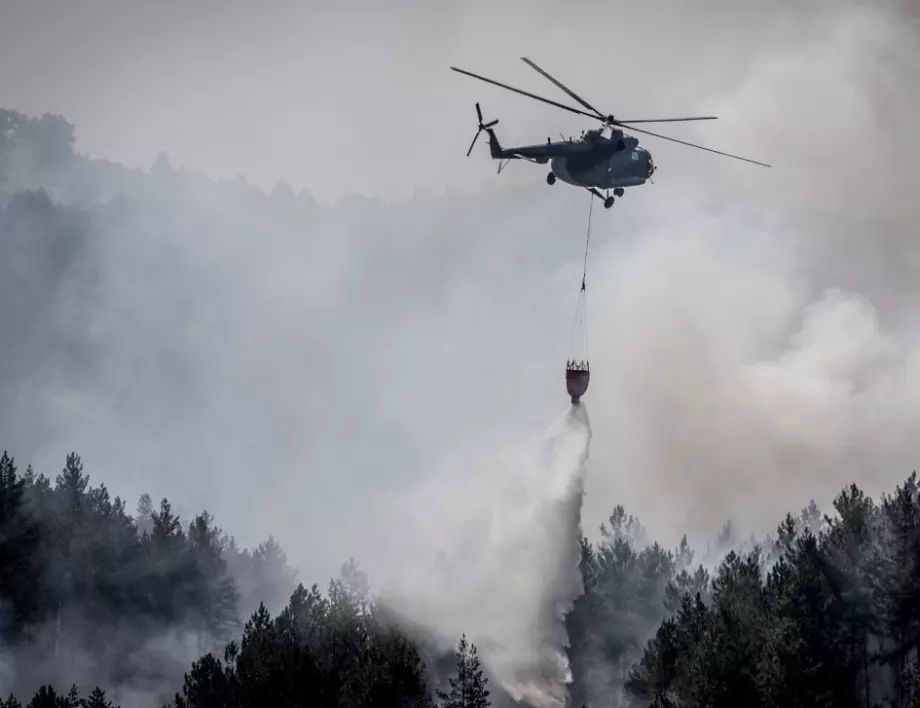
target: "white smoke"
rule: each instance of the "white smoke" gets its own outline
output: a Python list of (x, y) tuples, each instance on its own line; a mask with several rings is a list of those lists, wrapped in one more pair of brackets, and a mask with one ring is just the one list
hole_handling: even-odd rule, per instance
[(540, 444), (517, 445), (501, 458), (470, 470), (465, 487), (431, 484), (400, 500), (391, 538), (401, 554), (407, 554), (401, 568), (397, 565), (385, 596), (393, 607), (435, 630), (447, 649), (464, 633), (476, 645), (489, 672), (514, 699), (541, 708), (563, 707), (571, 675), (564, 649), (569, 642), (562, 619), (583, 591), (579, 569), (582, 500), (591, 431), (584, 405), (575, 406), (549, 429)]

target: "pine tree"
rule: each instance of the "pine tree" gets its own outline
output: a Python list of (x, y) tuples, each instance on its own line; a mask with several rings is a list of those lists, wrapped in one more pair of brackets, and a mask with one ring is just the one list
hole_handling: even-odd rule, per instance
[(120, 708), (107, 699), (106, 692), (97, 686), (92, 692), (89, 697), (82, 699), (80, 703), (80, 708)]
[(26, 708), (80, 708), (80, 702), (77, 691), (76, 686), (72, 686), (66, 695), (60, 695), (49, 685), (42, 685)]
[(153, 516), (155, 512), (154, 506), (150, 494), (145, 493), (140, 496), (138, 501), (135, 519), (139, 533), (143, 535), (145, 533), (149, 535), (153, 527)]
[(40, 552), (40, 530), (27, 507), (26, 490), (26, 481), (18, 475), (14, 459), (4, 451), (0, 458), (0, 604), (10, 604), (0, 615), (0, 638), (14, 642), (20, 635), (25, 625), (39, 611)]
[(58, 695), (51, 686), (43, 685), (38, 690), (35, 695), (29, 703), (26, 708), (61, 708)]
[(578, 705), (587, 700), (588, 676), (596, 655), (594, 642), (598, 612), (597, 579), (597, 554), (592, 545), (586, 538), (582, 537), (579, 567), (584, 590), (575, 600), (572, 608), (564, 620), (569, 643), (565, 650), (571, 668), (573, 680), (569, 688), (569, 698), (573, 705)]
[(488, 708), (492, 705), (488, 699), (490, 692), (486, 687), (488, 683), (488, 678), (484, 676), (475, 645), (467, 641), (464, 633), (458, 644), (458, 648), (456, 652), (456, 676), (449, 679), (450, 690), (446, 692), (438, 690), (437, 694), (443, 708)]
[(240, 627), (237, 612), (238, 592), (234, 579), (228, 575), (226, 563), (222, 556), (221, 531), (211, 525), (211, 516), (206, 512), (202, 512), (189, 525), (187, 537), (189, 546), (190, 560), (188, 583), (188, 599), (196, 614), (199, 631), (199, 651), (203, 654), (218, 645), (223, 646)]
[(191, 670), (185, 675), (182, 694), (177, 694), (175, 698), (175, 708), (229, 708), (233, 705), (232, 684), (220, 660), (209, 653), (194, 662)]

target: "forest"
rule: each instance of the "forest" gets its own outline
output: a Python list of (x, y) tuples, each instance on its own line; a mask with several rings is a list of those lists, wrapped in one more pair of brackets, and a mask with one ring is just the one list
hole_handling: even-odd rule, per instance
[[(274, 617), (260, 600), (295, 582), (282, 550), (271, 540), (252, 552), (242, 551), (202, 512), (184, 527), (164, 498), (156, 510), (146, 494), (133, 514), (103, 486), (92, 487), (78, 455), (72, 454), (53, 482), (5, 454), (0, 459), (0, 589), (5, 666), (4, 684), (14, 687), (3, 706), (112, 706), (107, 690), (177, 708), (232, 706), (441, 706), (469, 708), (514, 704), (491, 684), (473, 643), (461, 636), (451, 664), (429, 639), (375, 603), (365, 575), (350, 561), (322, 593), (317, 585), (294, 587), (285, 606)], [(834, 499), (834, 515), (822, 515), (813, 503), (796, 516), (789, 514), (765, 542), (739, 541), (727, 523), (718, 544), (732, 548), (712, 571), (694, 561), (694, 551), (684, 542), (672, 551), (648, 540), (640, 522), (616, 506), (597, 543), (582, 540), (581, 571), (586, 590), (566, 619), (572, 675), (569, 705), (704, 706), (920, 706), (918, 559), (920, 555), (920, 489), (914, 474), (877, 503), (852, 485)], [(149, 640), (155, 634), (185, 646), (195, 658), (186, 666), (175, 665), (182, 652), (152, 651)]]
[[(33, 118), (5, 109), (0, 118), (0, 450), (0, 531), (0, 689), (3, 708), (138, 706), (196, 707), (303, 706), (334, 707), (447, 706), (451, 708), (505, 707), (515, 703), (489, 675), (473, 638), (455, 637), (455, 651), (447, 653), (424, 631), (404, 624), (369, 593), (369, 578), (350, 560), (322, 590), (318, 579), (300, 580), (274, 537), (246, 550), (206, 512), (180, 519), (169, 500), (143, 495), (134, 504), (96, 484), (77, 452), (67, 456), (60, 471), (35, 471), (29, 463), (54, 427), (28, 388), (44, 376), (98, 382), (106, 377), (86, 314), (99, 297), (100, 275), (93, 261), (100, 230), (130, 223), (127, 215), (170, 201), (209, 220), (193, 202), (272, 203), (315, 220), (321, 210), (306, 197), (280, 188), (268, 198), (240, 185), (216, 185), (203, 177), (172, 169), (164, 157), (147, 173), (85, 158), (74, 151), (74, 127), (56, 115)], [(875, 500), (854, 484), (841, 490), (827, 511), (812, 504), (777, 521), (775, 532), (760, 540), (741, 538), (730, 521), (711, 549), (663, 548), (613, 499), (608, 524), (583, 538), (580, 568), (585, 590), (565, 619), (572, 676), (568, 705), (657, 707), (920, 706), (920, 491), (915, 473)], [(188, 374), (176, 359), (177, 380)]]

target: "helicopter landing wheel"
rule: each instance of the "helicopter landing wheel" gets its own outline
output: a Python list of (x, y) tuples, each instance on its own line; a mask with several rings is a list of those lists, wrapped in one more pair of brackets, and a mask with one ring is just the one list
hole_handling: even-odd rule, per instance
[(625, 193), (625, 190), (621, 187), (619, 187), (614, 189), (614, 195), (617, 197), (623, 197)]
[(612, 207), (614, 203), (614, 197), (607, 197), (604, 201), (604, 207), (608, 209)]
[(547, 176), (546, 180), (549, 185), (553, 185), (556, 181), (556, 176), (553, 172), (549, 172)]

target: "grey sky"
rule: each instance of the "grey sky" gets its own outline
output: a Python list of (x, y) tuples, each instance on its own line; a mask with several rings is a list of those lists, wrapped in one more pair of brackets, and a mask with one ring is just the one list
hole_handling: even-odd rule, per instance
[[(0, 88), (5, 102), (29, 113), (60, 112), (77, 124), (80, 150), (147, 169), (161, 150), (167, 150), (175, 162), (220, 177), (243, 175), (268, 189), (281, 178), (326, 200), (351, 191), (374, 195), (405, 196), (420, 188), (439, 190), (447, 186), (477, 187), (491, 179), (485, 148), (468, 161), (462, 157), (475, 129), (474, 101), (480, 100), (489, 116), (502, 118), (500, 136), (508, 143), (538, 141), (559, 131), (575, 135), (590, 122), (448, 71), (453, 64), (559, 99), (569, 99), (518, 59), (527, 55), (600, 107), (625, 117), (655, 117), (709, 113), (721, 95), (736, 90), (764, 43), (797, 41), (801, 22), (823, 4), (657, 0), (642, 4), (610, 2), (506, 2), (428, 3), (419, 1), (318, 3), (275, 0), (261, 2), (83, 0), (79, 2), (1, 0), (0, 5)], [(736, 149), (730, 130), (738, 117), (722, 111), (723, 122), (704, 126), (665, 126), (675, 137), (694, 136), (717, 148)], [(675, 160), (708, 159), (651, 139), (664, 171)], [(504, 180), (524, 179), (528, 171), (514, 168)]]
[[(89, 470), (119, 493), (168, 495), (192, 512), (205, 506), (248, 543), (275, 531), (310, 580), (321, 578), (352, 552), (381, 574), (411, 560), (417, 548), (388, 544), (392, 525), (419, 522), (401, 538), (422, 537), (445, 503), (475, 515), (492, 479), (502, 479), (501, 451), (539, 433), (566, 405), (561, 374), (580, 274), (587, 196), (575, 190), (545, 185), (542, 168), (517, 164), (497, 178), (482, 143), (467, 161), (478, 99), (508, 144), (587, 128), (580, 119), (449, 72), (450, 63), (559, 99), (559, 91), (517, 59), (526, 54), (601, 107), (634, 118), (715, 113), (721, 121), (660, 131), (773, 163), (771, 171), (649, 139), (659, 168), (655, 185), (632, 190), (611, 212), (596, 209), (588, 303), (593, 379), (585, 401), (594, 424), (584, 523), (592, 531), (618, 501), (670, 541), (679, 530), (709, 532), (731, 515), (759, 530), (772, 528), (782, 514), (855, 480), (875, 492), (895, 484), (916, 465), (918, 361), (917, 139), (913, 121), (920, 106), (916, 24), (893, 4), (845, 2), (548, 3), (348, 3), (324, 11), (303, 3), (5, 2), (0, 8), (0, 94), (5, 105), (28, 113), (60, 112), (76, 125), (80, 150), (145, 168), (165, 149), (175, 162), (219, 177), (241, 173), (266, 187), (283, 178), (328, 200), (353, 190), (384, 198), (455, 187), (472, 193), (389, 205), (352, 200), (303, 223), (282, 209), (262, 212), (242, 202), (225, 213), (150, 210), (106, 225), (99, 252), (105, 297), (92, 331), (107, 353), (108, 378), (102, 391), (73, 385), (43, 392), (63, 434), (41, 444), (35, 463), (53, 471), (71, 448), (83, 452)], [(435, 485), (431, 508), (417, 508), (429, 485)]]

